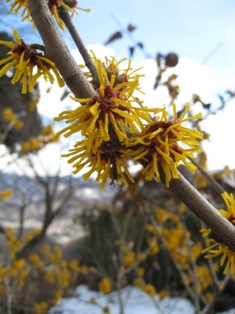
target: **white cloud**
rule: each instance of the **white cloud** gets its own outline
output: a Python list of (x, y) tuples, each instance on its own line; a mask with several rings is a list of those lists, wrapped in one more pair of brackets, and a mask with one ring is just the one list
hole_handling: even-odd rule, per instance
[(205, 122), (202, 123), (203, 128), (210, 134), (210, 141), (206, 141), (203, 143), (203, 147), (207, 153), (208, 165), (210, 169), (221, 169), (228, 165), (230, 169), (235, 169), (235, 151), (233, 145), (234, 145), (235, 123), (234, 124), (235, 110), (235, 102), (233, 99), (227, 106), (227, 107), (216, 115), (213, 115), (207, 118)]
[[(200, 94), (204, 102), (208, 102), (212, 101), (217, 92), (221, 91), (231, 85), (233, 78), (227, 78), (225, 85), (225, 79), (214, 75), (207, 67), (199, 64), (185, 57), (180, 57), (178, 66), (168, 69), (163, 76), (163, 80), (168, 78), (170, 74), (175, 74), (179, 77), (174, 82), (180, 86), (180, 93), (175, 102), (179, 105), (191, 101), (193, 93)], [(145, 101), (147, 105), (154, 106), (161, 104), (167, 104), (170, 100), (166, 86), (161, 86), (154, 92), (153, 87), (157, 73), (156, 60), (146, 59), (135, 65), (138, 67), (140, 66), (144, 68), (139, 72), (144, 74), (144, 77), (140, 81), (143, 91), (145, 91)]]

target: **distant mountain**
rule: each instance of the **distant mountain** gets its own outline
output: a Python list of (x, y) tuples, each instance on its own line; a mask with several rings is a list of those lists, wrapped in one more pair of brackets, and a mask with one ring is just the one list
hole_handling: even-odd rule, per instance
[(26, 229), (32, 229), (41, 228), (43, 222), (45, 218), (45, 214), (49, 207), (52, 212), (60, 211), (50, 229), (50, 234), (59, 237), (65, 234), (69, 237), (73, 237), (81, 232), (81, 227), (73, 224), (74, 217), (77, 217), (83, 209), (95, 207), (104, 208), (110, 205), (114, 196), (117, 191), (117, 187), (111, 186), (107, 184), (103, 190), (100, 189), (98, 183), (91, 179), (85, 181), (80, 177), (69, 176), (57, 177), (43, 177), (35, 178), (8, 173), (4, 174), (0, 174), (0, 190), (7, 189), (13, 189), (14, 196), (0, 202), (0, 220), (2, 226), (12, 226), (18, 228), (20, 219), (24, 218), (24, 225)]

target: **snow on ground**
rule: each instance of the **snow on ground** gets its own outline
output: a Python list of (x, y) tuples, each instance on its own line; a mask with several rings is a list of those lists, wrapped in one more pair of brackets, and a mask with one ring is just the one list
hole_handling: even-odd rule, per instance
[[(127, 314), (194, 314), (194, 307), (189, 301), (183, 298), (167, 298), (161, 301), (156, 294), (154, 301), (147, 295), (137, 287), (130, 286), (122, 289), (122, 295), (124, 306), (124, 313)], [(58, 306), (51, 309), (49, 313), (52, 314), (103, 314), (102, 307), (108, 305), (110, 308), (110, 314), (119, 314), (120, 312), (117, 293), (114, 292), (107, 296), (99, 292), (90, 291), (85, 285), (80, 285), (76, 290), (77, 298), (75, 297), (62, 300)], [(235, 314), (235, 308), (230, 310), (219, 314)], [(92, 299), (96, 299), (97, 304), (92, 304), (88, 301)]]
[[(124, 305), (124, 313), (127, 314), (194, 314), (194, 307), (188, 300), (181, 298), (168, 298), (160, 302), (158, 296), (154, 297), (155, 305), (152, 299), (138, 288), (129, 286), (123, 289), (122, 294)], [(109, 305), (111, 314), (120, 314), (119, 309), (118, 296), (116, 292), (111, 293), (108, 297), (100, 293), (89, 290), (85, 285), (82, 285), (77, 288), (76, 292), (77, 298), (64, 299), (58, 306), (51, 309), (50, 314), (54, 314), (58, 313), (65, 314), (102, 314), (102, 306)], [(87, 301), (95, 297), (97, 304), (91, 304)]]

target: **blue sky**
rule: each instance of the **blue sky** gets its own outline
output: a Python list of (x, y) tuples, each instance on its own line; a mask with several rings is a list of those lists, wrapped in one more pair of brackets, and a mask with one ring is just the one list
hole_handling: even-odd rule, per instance
[[(106, 0), (81, 0), (78, 4), (82, 7), (88, 7), (92, 9), (89, 14), (81, 12), (75, 21), (78, 28), (87, 45), (97, 43), (104, 43), (108, 37), (119, 28), (113, 16), (125, 27), (129, 22), (138, 27), (133, 35), (137, 41), (142, 41), (145, 45), (146, 49), (151, 55), (155, 56), (157, 52), (166, 53), (173, 50), (181, 56), (185, 56), (201, 64), (210, 52), (219, 45), (221, 46), (206, 63), (214, 72), (223, 75), (228, 75), (235, 72), (235, 64), (234, 60), (235, 50), (235, 2), (231, 0), (147, 0), (144, 1), (126, 0), (112, 1)], [(129, 38), (124, 38), (109, 46), (114, 48), (118, 57), (128, 56), (126, 47), (132, 44)], [(143, 57), (139, 53), (138, 58)]]
[[(86, 45), (96, 44), (104, 43), (111, 34), (120, 29), (115, 20), (116, 19), (124, 28), (130, 23), (137, 26), (137, 28), (133, 35), (136, 41), (140, 41), (144, 43), (147, 52), (154, 56), (159, 52), (165, 54), (170, 51), (175, 51), (179, 56), (183, 56), (191, 59), (201, 64), (205, 59), (215, 48), (219, 46), (215, 53), (207, 60), (206, 65), (216, 74), (225, 76), (230, 75), (235, 72), (235, 64), (234, 60), (235, 52), (235, 1), (229, 0), (149, 0), (142, 1), (134, 0), (121, 0), (117, 1), (103, 0), (78, 0), (79, 6), (92, 9), (90, 13), (79, 11), (79, 15), (74, 17), (74, 21)], [(116, 56), (120, 58), (128, 56), (128, 52), (127, 47), (133, 44), (127, 36), (110, 45), (115, 51)], [(20, 25), (19, 19), (12, 20), (10, 16), (0, 16), (0, 28), (8, 31)], [(70, 45), (71, 49), (75, 47), (68, 34), (64, 34), (65, 38)], [(27, 28), (22, 30), (26, 36), (31, 36), (32, 32), (29, 25)], [(134, 58), (137, 60), (143, 59), (143, 54), (139, 51)], [(9, 6), (9, 2), (5, 7)]]
[[(208, 60), (207, 65), (214, 71), (223, 75), (227, 75), (235, 72), (235, 64), (234, 60), (235, 50), (235, 1), (229, 0), (149, 0), (142, 1), (134, 0), (121, 0), (117, 1), (103, 0), (78, 0), (79, 6), (92, 9), (90, 13), (79, 11), (79, 15), (75, 17), (74, 21), (86, 45), (98, 43), (104, 43), (109, 36), (119, 28), (113, 16), (125, 27), (129, 23), (138, 26), (137, 30), (133, 34), (136, 40), (144, 43), (148, 52), (154, 56), (158, 52), (166, 53), (173, 50), (181, 56), (185, 56), (199, 63), (203, 62), (206, 57), (217, 45), (222, 44), (215, 54)], [(124, 38), (111, 45), (115, 50), (118, 57), (128, 56), (126, 47), (132, 44), (129, 38)], [(9, 30), (20, 26), (19, 20), (12, 20), (9, 16), (5, 16), (0, 15), (0, 26), (2, 30)], [(67, 33), (65, 36), (73, 47), (72, 42)], [(28, 26), (24, 33), (32, 34)], [(135, 57), (142, 58), (141, 52)], [(10, 5), (9, 2), (6, 7)]]

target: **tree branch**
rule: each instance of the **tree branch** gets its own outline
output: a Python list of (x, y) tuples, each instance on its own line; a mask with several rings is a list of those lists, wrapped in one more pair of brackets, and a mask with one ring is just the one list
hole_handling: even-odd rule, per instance
[[(171, 179), (169, 189), (200, 219), (208, 226), (217, 237), (217, 242), (218, 240), (222, 243), (226, 244), (231, 250), (235, 251), (235, 227), (227, 220), (205, 199), (203, 197), (179, 172), (180, 179)], [(162, 177), (161, 181), (165, 182), (164, 174), (162, 173), (161, 177)]]
[(62, 20), (65, 24), (69, 31), (84, 61), (86, 66), (89, 70), (91, 74), (96, 86), (99, 86), (99, 80), (97, 70), (94, 63), (85, 46), (76, 28), (75, 28), (70, 16), (68, 12), (65, 8), (61, 7), (59, 9), (59, 14)]
[(221, 185), (206, 171), (201, 167), (199, 163), (198, 163), (192, 158), (188, 157), (188, 158), (191, 162), (192, 163), (196, 166), (201, 173), (207, 180), (212, 186), (217, 193), (221, 196), (221, 194), (225, 192), (225, 191)]
[(65, 81), (67, 85), (73, 93), (75, 97), (80, 98), (90, 98), (96, 95), (95, 91), (87, 80), (83, 73), (79, 68), (76, 63), (67, 46), (63, 40), (53, 20), (51, 13), (45, 0), (27, 0), (28, 5), (30, 13), (44, 43), (46, 52), (46, 56), (54, 62), (60, 73)]

